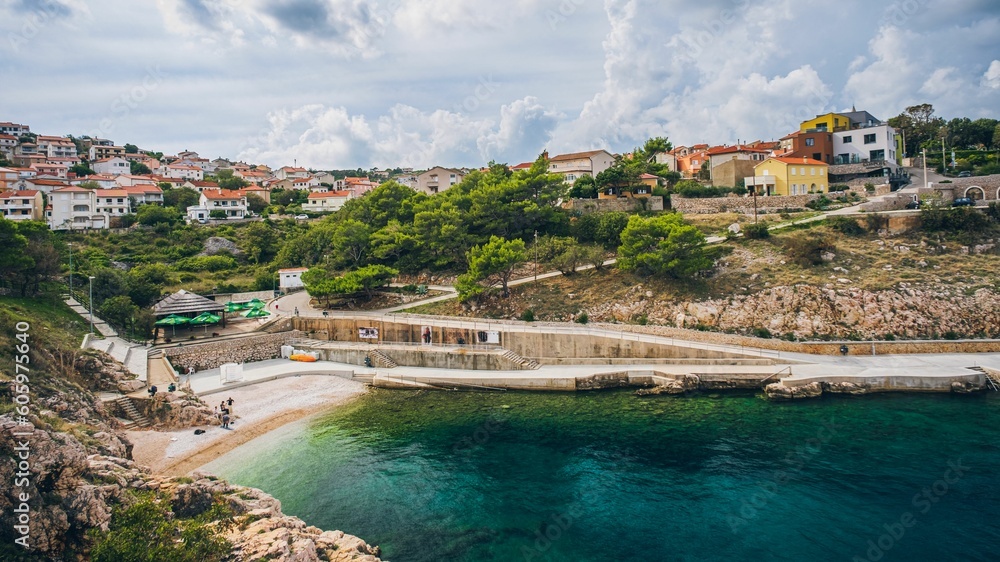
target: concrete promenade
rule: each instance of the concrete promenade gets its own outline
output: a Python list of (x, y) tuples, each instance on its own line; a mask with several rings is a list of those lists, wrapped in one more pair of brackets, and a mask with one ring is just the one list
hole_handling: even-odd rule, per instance
[(190, 385), (195, 393), (202, 396), (214, 394), (241, 387), (284, 378), (308, 375), (325, 375), (374, 383), (378, 386), (388, 386), (420, 388), (425, 385), (437, 387), (526, 389), (543, 390), (574, 390), (576, 379), (604, 375), (627, 373), (635, 375), (661, 374), (668, 376), (695, 375), (703, 377), (749, 376), (794, 386), (818, 380), (866, 382), (870, 384), (885, 380), (892, 381), (891, 390), (903, 390), (948, 392), (952, 381), (982, 381), (984, 375), (969, 368), (982, 367), (1000, 370), (1000, 353), (985, 354), (937, 354), (885, 356), (850, 356), (846, 357), (789, 355), (801, 363), (768, 365), (685, 365), (643, 364), (613, 366), (601, 365), (543, 366), (537, 370), (517, 371), (449, 370), (399, 366), (393, 369), (371, 368), (348, 364), (324, 361), (305, 363), (279, 359), (244, 365), (244, 381), (223, 384), (218, 368), (204, 371), (191, 376)]

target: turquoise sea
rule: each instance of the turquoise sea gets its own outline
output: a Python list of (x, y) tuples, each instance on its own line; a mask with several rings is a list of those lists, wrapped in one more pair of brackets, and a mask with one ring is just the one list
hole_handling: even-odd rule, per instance
[(329, 414), (279, 430), (227, 455), (208, 468), (234, 482), (263, 489), (281, 500), (285, 511), (323, 529), (339, 529), (382, 547), (384, 559), (396, 562), (439, 561), (785, 560), (790, 561), (860, 560), (896, 561), (1000, 560), (1000, 393), (961, 397), (942, 395), (882, 395), (776, 403), (753, 394), (693, 395), (678, 397), (638, 397), (629, 391), (568, 394), (375, 391)]

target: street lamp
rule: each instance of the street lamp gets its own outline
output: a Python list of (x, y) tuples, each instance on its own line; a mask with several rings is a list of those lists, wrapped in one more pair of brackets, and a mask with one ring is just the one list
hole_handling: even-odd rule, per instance
[(72, 254), (72, 250), (73, 242), (67, 243), (69, 250), (69, 288), (70, 298), (73, 298), (73, 271)]
[(90, 333), (93, 334), (94, 330), (93, 302), (93, 280), (96, 278), (93, 276), (89, 276), (89, 297), (90, 319)]
[(538, 252), (537, 246), (538, 240), (538, 233), (536, 229), (534, 232), (534, 243), (533, 247), (534, 253), (534, 281), (537, 282), (538, 274), (538, 256), (537, 258)]

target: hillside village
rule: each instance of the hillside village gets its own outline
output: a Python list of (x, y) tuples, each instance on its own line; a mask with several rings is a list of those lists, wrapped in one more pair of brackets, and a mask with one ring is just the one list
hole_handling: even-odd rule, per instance
[[(84, 230), (126, 227), (135, 222), (129, 218), (143, 205), (163, 205), (165, 191), (187, 188), (195, 194), (184, 218), (189, 223), (250, 220), (268, 209), (275, 193), (285, 193), (295, 212), (313, 216), (338, 211), (349, 200), (362, 197), (388, 179), (428, 195), (438, 194), (462, 182), (471, 169), (436, 166), (426, 170), (403, 168), (350, 172), (310, 170), (294, 165), (272, 169), (265, 165), (206, 158), (191, 150), (169, 156), (102, 138), (52, 136), (34, 133), (29, 125), (0, 121), (0, 162), (10, 166), (0, 168), (0, 208), (9, 220), (44, 220), (52, 230)], [(646, 198), (666, 193), (662, 190), (684, 179), (696, 180), (707, 186), (728, 186), (738, 196), (784, 197), (827, 193), (842, 186), (888, 185), (892, 191), (910, 181), (903, 170), (904, 138), (895, 128), (864, 110), (841, 113), (828, 113), (803, 122), (799, 129), (774, 141), (739, 142), (734, 145), (665, 145), (652, 155), (660, 175), (645, 173), (631, 181), (594, 183), (602, 174), (632, 154), (616, 155), (605, 149), (553, 155), (544, 152), (551, 173), (563, 175), (567, 184), (593, 186), (590, 196), (600, 200)], [(530, 168), (531, 162), (510, 166), (513, 171)]]

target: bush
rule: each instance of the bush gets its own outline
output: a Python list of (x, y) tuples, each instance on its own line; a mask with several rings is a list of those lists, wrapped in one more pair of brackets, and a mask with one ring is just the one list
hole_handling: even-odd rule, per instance
[(768, 239), (771, 235), (767, 221), (760, 222), (748, 225), (744, 229), (744, 237), (747, 239)]
[(801, 266), (806, 267), (818, 265), (823, 263), (822, 255), (826, 253), (835, 253), (835, 246), (818, 233), (802, 233), (786, 238), (784, 242), (786, 253)]
[(960, 339), (960, 335), (957, 332), (953, 331), (946, 331), (942, 336), (943, 339), (948, 340), (956, 340)]
[(216, 209), (209, 212), (209, 216), (211, 219), (222, 220), (227, 218), (226, 211)]
[(887, 216), (879, 214), (870, 214), (865, 217), (867, 231), (873, 233), (877, 233), (883, 230), (887, 230), (889, 225), (889, 220)]
[(839, 216), (829, 217), (827, 221), (828, 225), (833, 229), (843, 234), (853, 236), (858, 236), (865, 233), (865, 229), (859, 224), (857, 220), (847, 217)]
[(574, 322), (581, 324), (587, 324), (589, 321), (589, 317), (587, 313), (586, 312), (582, 312), (575, 318)]
[(535, 322), (535, 314), (532, 309), (527, 309), (520, 315), (520, 320), (526, 322)]
[(180, 260), (175, 264), (179, 270), (198, 272), (203, 271), (215, 272), (231, 270), (237, 268), (237, 262), (232, 256), (217, 255), (215, 256), (196, 256)]
[(845, 184), (836, 184), (830, 186), (829, 189), (830, 192), (842, 192), (847, 191), (851, 188)]
[(771, 339), (772, 335), (770, 331), (766, 328), (753, 328), (753, 336), (764, 339)]
[(823, 195), (818, 198), (814, 200), (807, 203), (806, 207), (811, 208), (810, 209), (819, 211), (824, 210), (833, 202), (824, 195)]

